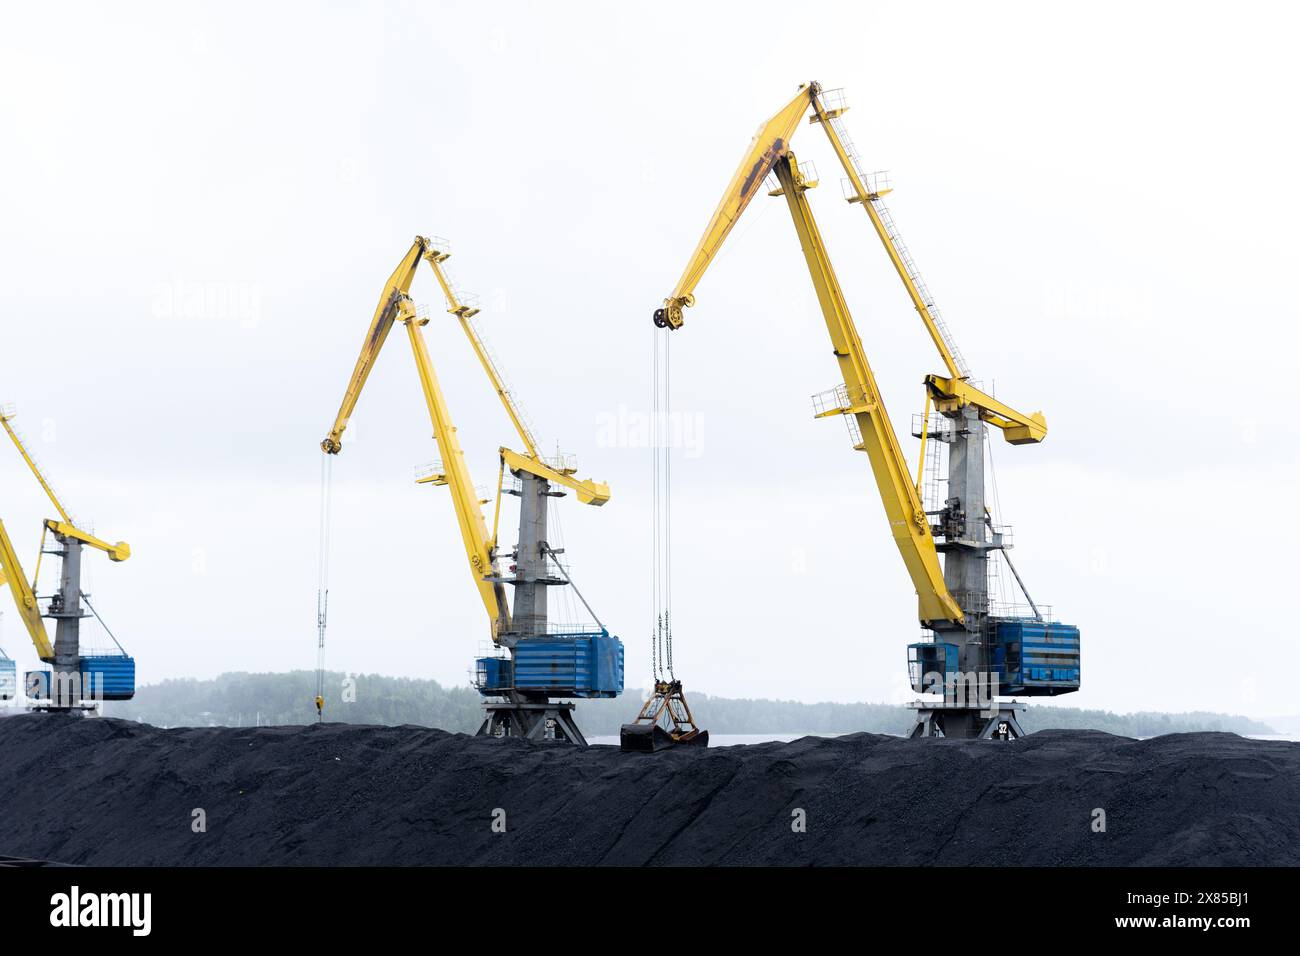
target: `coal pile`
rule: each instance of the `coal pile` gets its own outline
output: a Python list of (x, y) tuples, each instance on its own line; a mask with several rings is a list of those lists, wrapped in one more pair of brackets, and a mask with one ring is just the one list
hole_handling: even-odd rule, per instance
[[(24, 715), (0, 719), (0, 853), (20, 858), (98, 865), (358, 865), (569, 864), (986, 865), (1300, 865), (1300, 743), (1256, 741), (1219, 733), (1173, 735), (1142, 741), (1085, 731), (1044, 731), (1014, 742), (902, 739), (870, 734), (637, 756), (609, 747), (588, 748), (475, 738), (422, 728), (323, 724), (304, 727), (163, 729), (120, 720)], [(806, 833), (791, 827), (802, 815)]]

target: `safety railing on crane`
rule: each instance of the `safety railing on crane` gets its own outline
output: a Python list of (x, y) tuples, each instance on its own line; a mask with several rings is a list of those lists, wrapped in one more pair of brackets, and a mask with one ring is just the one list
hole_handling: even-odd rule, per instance
[(1053, 607), (1049, 605), (1033, 605), (1022, 603), (1009, 603), (990, 601), (988, 607), (990, 616), (1001, 618), (1024, 619), (1033, 620), (1040, 619), (1046, 622), (1055, 622)]
[(852, 409), (867, 404), (865, 389), (861, 386), (855, 386), (852, 390), (844, 383), (833, 388), (813, 395), (812, 400), (815, 416), (820, 417), (839, 412), (846, 425), (852, 445), (856, 449), (861, 449), (864, 445), (863, 437), (855, 414), (852, 414)]
[(563, 581), (567, 579), (567, 571), (565, 568), (555, 556), (549, 554), (545, 556), (544, 565), (544, 574), (548, 579)]
[[(798, 164), (798, 173), (806, 188), (815, 188), (819, 182), (819, 175), (814, 160), (807, 160)], [(771, 172), (764, 180), (764, 188), (771, 194), (779, 194), (782, 188), (781, 184), (775, 172)]]
[(956, 429), (953, 422), (945, 416), (931, 411), (928, 417), (919, 413), (913, 413), (911, 423), (911, 436), (920, 438), (924, 432), (927, 441), (934, 440), (946, 442), (951, 442), (956, 437)]
[(470, 318), (481, 311), (481, 302), (480, 297), (477, 293), (462, 291), (457, 289), (452, 291), (454, 291), (455, 301), (459, 303), (460, 310), (464, 312), (467, 318)]
[[(891, 190), (892, 186), (889, 170), (879, 170), (859, 175), (868, 193), (873, 194)], [(857, 198), (857, 192), (852, 180), (847, 177), (841, 177), (841, 184), (842, 192), (845, 199), (850, 202), (855, 202)]]
[(419, 483), (428, 483), (432, 482), (439, 483), (445, 480), (446, 471), (441, 459), (435, 459), (416, 466), (414, 470), (415, 480)]
[(1014, 528), (1010, 525), (989, 522), (986, 526), (990, 544), (1006, 549), (1014, 548)]
[(570, 453), (557, 452), (549, 456), (543, 456), (542, 461), (549, 468), (562, 474), (575, 475), (578, 470), (577, 456)]
[[(435, 459), (414, 467), (414, 474), (416, 483), (425, 484), (444, 484), (446, 473), (443, 462), (439, 459)], [(482, 484), (475, 484), (473, 489), (481, 505), (491, 501), (495, 491)]]
[(426, 241), (429, 249), (436, 253), (438, 257), (434, 267), (445, 287), (444, 292), (453, 304), (448, 310), (453, 314), (471, 317), (480, 311), (479, 297), (473, 293), (462, 290), (450, 270), (444, 263), (451, 255), (451, 246), (449, 241), (440, 236), (427, 236)]
[[(811, 398), (815, 415), (819, 417), (824, 416), (837, 412), (844, 413), (853, 407), (848, 386), (843, 383), (830, 389), (814, 394)], [(862, 394), (859, 388), (857, 393)]]

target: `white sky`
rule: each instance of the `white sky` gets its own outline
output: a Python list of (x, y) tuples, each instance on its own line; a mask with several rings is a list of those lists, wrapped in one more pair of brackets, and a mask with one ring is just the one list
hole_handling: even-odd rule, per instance
[[(1286, 411), (1298, 333), (1291, 275), (1298, 252), (1295, 15), (1285, 5), (931, 4), (386, 4), (308, 4), (6, 5), (0, 32), (0, 389), (75, 516), (136, 551), (124, 566), (87, 556), (95, 603), (139, 662), (140, 679), (313, 667), (319, 453), (383, 281), (418, 232), (450, 238), (456, 279), (484, 298), (483, 326), (547, 445), (578, 453), (584, 474), (610, 481), (615, 498), (602, 510), (564, 500), (561, 518), (575, 579), (627, 646), (630, 685), (648, 675), (649, 452), (608, 422), (648, 410), (650, 312), (670, 289), (754, 128), (809, 78), (849, 92), (847, 123), (868, 166), (893, 171), (892, 210), (974, 372), (1013, 405), (1046, 413), (1051, 431), (1044, 445), (996, 448), (1001, 499), (1033, 594), (1083, 631), (1084, 689), (1061, 703), (1121, 709), (1214, 709), (1261, 715), (1293, 711), (1271, 672), (1297, 650), (1282, 598), (1294, 589), (1283, 546), (1299, 430)], [(758, 199), (706, 280), (674, 344), (675, 404), (699, 430), (675, 469), (677, 665), (688, 687), (723, 695), (848, 701), (905, 699), (904, 645), (916, 637), (915, 602), (863, 457), (850, 451), (842, 424), (813, 420), (809, 395), (836, 385), (836, 368), (782, 201)], [(394, 335), (362, 399), (336, 473), (329, 666), (462, 682), (486, 632), (445, 490), (413, 485), (413, 467), (436, 456), (406, 343)], [(825, 138), (805, 127), (794, 146), (827, 177), (812, 199), (896, 424), (905, 429), (938, 362), (860, 211), (843, 203)], [(490, 485), (508, 426), (450, 318), (426, 330), (477, 481)], [(47, 505), (12, 451), (0, 450), (1, 515), (29, 561)], [(27, 669), (36, 659), (11, 609), (0, 642)], [(440, 307), (427, 272), (415, 295)]]

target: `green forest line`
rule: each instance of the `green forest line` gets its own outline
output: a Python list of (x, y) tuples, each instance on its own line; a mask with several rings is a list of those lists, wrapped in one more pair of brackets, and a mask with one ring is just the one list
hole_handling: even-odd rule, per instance
[[(131, 719), (163, 727), (204, 726), (294, 725), (315, 722), (315, 674), (307, 670), (284, 673), (225, 673), (212, 680), (176, 679), (141, 687), (131, 702), (105, 704), (105, 716)], [(480, 695), (471, 687), (444, 687), (435, 681), (364, 674), (351, 676), (353, 693), (345, 694), (345, 674), (329, 673), (325, 720), (356, 724), (421, 725), (456, 732), (474, 733), (482, 718)], [(902, 733), (913, 723), (912, 711), (900, 705), (864, 703), (807, 703), (783, 700), (722, 698), (691, 691), (689, 699), (698, 724), (716, 734), (830, 734), (855, 732)], [(1022, 720), (1027, 732), (1046, 729), (1091, 729), (1131, 737), (1147, 737), (1176, 732), (1226, 731), (1245, 735), (1274, 733), (1268, 724), (1242, 716), (1203, 712), (1172, 714), (1149, 712), (1118, 714), (1107, 711), (1032, 705)], [(620, 724), (632, 721), (640, 705), (640, 694), (633, 689), (617, 700), (578, 701), (576, 717), (587, 737), (616, 735)]]

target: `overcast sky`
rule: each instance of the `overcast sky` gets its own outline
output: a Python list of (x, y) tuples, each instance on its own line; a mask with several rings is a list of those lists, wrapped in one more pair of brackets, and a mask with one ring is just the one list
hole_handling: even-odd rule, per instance
[[(85, 560), (96, 605), (138, 662), (140, 680), (314, 667), (320, 450), (384, 281), (417, 233), (449, 238), (455, 278), (483, 298), (482, 325), (547, 447), (577, 453), (583, 474), (610, 482), (614, 499), (600, 510), (564, 498), (557, 511), (575, 580), (627, 647), (629, 686), (649, 678), (649, 456), (635, 425), (649, 408), (651, 311), (670, 290), (754, 129), (810, 78), (848, 93), (847, 124), (868, 167), (892, 170), (891, 208), (974, 373), (1013, 406), (1045, 412), (1051, 433), (1041, 446), (995, 446), (1003, 518), (1015, 527), (1016, 560), (1035, 597), (1083, 631), (1083, 689), (1061, 703), (1118, 709), (1212, 709), (1259, 715), (1293, 712), (1275, 673), (1298, 646), (1283, 598), (1297, 591), (1284, 547), (1300, 429), (1287, 414), (1298, 338), (1292, 274), (1298, 251), (1295, 18), (1284, 4), (817, 4), (735, 4), (224, 4), (7, 5), (0, 30), (0, 391), (75, 517), (136, 552), (120, 566), (93, 552)], [(675, 407), (690, 427), (675, 466), (677, 670), (690, 691), (811, 700), (906, 700), (905, 645), (918, 637), (913, 595), (863, 455), (853, 452), (840, 422), (813, 420), (809, 398), (839, 379), (784, 202), (759, 197), (702, 285), (673, 346)], [(487, 634), (445, 489), (414, 485), (412, 469), (436, 456), (409, 349), (394, 335), (361, 399), (336, 475), (328, 666), (461, 682)], [(844, 203), (825, 137), (805, 126), (793, 144), (826, 178), (811, 198), (896, 425), (904, 430), (939, 362), (860, 210)], [(426, 272), (412, 291), (435, 309), (427, 336), (476, 480), (493, 483), (496, 448), (514, 435)], [(29, 562), (49, 507), (12, 450), (0, 449), (0, 515)], [(0, 625), (0, 643), (26, 670), (36, 659), (11, 607)]]

